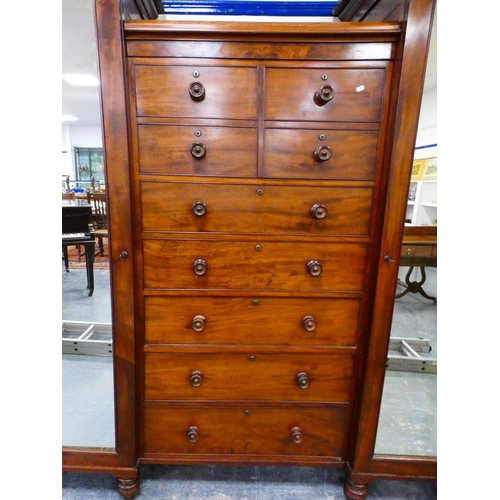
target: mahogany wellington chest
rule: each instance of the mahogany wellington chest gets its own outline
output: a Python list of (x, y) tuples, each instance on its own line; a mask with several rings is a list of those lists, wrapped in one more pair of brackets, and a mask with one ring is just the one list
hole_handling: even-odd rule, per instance
[[(321, 465), (346, 468), (345, 493), (351, 499), (365, 499), (367, 483), (378, 477), (416, 477), (420, 470), (408, 459), (392, 464), (373, 455), (382, 390), (403, 226), (433, 0), (369, 2), (376, 22), (257, 22), (136, 20), (132, 0), (95, 0), (98, 39), (111, 242), (113, 309), (113, 346), (116, 393), (116, 452), (65, 453), (66, 469), (110, 471), (117, 476), (120, 494), (130, 500), (139, 489), (139, 464)], [(433, 476), (433, 463), (427, 462), (422, 477)]]
[(357, 387), (357, 373), (369, 318), (376, 254), (387, 123), (397, 24), (361, 34), (319, 25), (298, 29), (293, 24), (273, 25), (229, 23), (216, 33), (198, 33), (204, 24), (129, 23), (125, 29), (132, 157), (139, 307), (139, 454), (145, 463), (234, 463), (341, 464), (345, 460)]

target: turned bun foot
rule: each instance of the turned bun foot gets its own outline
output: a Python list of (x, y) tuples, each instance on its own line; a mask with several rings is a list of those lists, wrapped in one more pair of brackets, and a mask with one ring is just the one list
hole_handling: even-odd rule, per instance
[(121, 496), (126, 500), (132, 500), (136, 495), (139, 489), (140, 483), (139, 478), (138, 477), (134, 478), (118, 478), (118, 491)]
[(360, 484), (354, 483), (348, 479), (345, 479), (344, 486), (344, 493), (347, 499), (352, 500), (362, 500), (366, 499), (367, 495), (367, 484)]

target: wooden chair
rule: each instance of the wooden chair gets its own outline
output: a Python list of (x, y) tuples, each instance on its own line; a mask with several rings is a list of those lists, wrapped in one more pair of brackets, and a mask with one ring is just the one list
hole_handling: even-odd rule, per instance
[(92, 205), (93, 209), (94, 235), (98, 241), (98, 245), (100, 256), (104, 255), (103, 238), (108, 238), (107, 206), (107, 197), (106, 193), (97, 193), (87, 192), (87, 202)]

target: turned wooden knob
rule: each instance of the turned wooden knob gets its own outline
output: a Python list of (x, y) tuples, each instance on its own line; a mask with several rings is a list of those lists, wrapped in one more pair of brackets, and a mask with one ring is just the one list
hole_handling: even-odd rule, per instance
[(203, 216), (206, 212), (207, 208), (204, 202), (198, 201), (192, 205), (192, 211), (194, 215), (199, 216)]
[(316, 204), (311, 207), (311, 214), (314, 218), (318, 219), (322, 219), (326, 217), (327, 215), (327, 210), (325, 206), (325, 205), (320, 204)]
[(314, 97), (314, 101), (318, 106), (322, 106), (326, 104), (332, 100), (335, 94), (334, 88), (330, 85), (325, 85), (316, 91)]
[(190, 377), (190, 384), (194, 387), (198, 387), (202, 385), (203, 379), (202, 371), (196, 370), (194, 371), (193, 371)]
[(328, 146), (319, 146), (314, 152), (314, 157), (319, 161), (323, 162), (328, 160), (331, 158), (332, 154), (331, 148)]
[(193, 264), (193, 270), (195, 274), (199, 276), (204, 275), (207, 271), (208, 267), (206, 261), (202, 259), (197, 259)]
[(195, 81), (190, 84), (188, 89), (190, 95), (193, 100), (200, 101), (204, 99), (205, 97), (205, 88), (203, 84), (201, 82)]
[(322, 266), (319, 262), (315, 260), (312, 260), (308, 262), (307, 267), (308, 272), (314, 277), (321, 275), (322, 271)]
[(301, 372), (296, 375), (296, 382), (299, 388), (303, 389), (307, 389), (310, 385), (310, 381), (308, 376), (305, 372)]
[(290, 431), (291, 437), (293, 442), (298, 444), (302, 442), (303, 440), (303, 436), (300, 427), (293, 427)]
[(190, 426), (187, 432), (187, 440), (192, 443), (194, 443), (198, 441), (199, 437), (199, 431), (197, 427), (195, 426)]
[(190, 149), (191, 155), (196, 158), (201, 158), (205, 155), (206, 151), (206, 148), (204, 144), (200, 142), (195, 142), (191, 145)]
[(310, 332), (315, 330), (316, 326), (316, 322), (313, 316), (307, 315), (302, 320), (302, 324), (305, 330)]
[(193, 318), (192, 323), (192, 329), (197, 332), (200, 332), (204, 330), (205, 326), (205, 317), (201, 315), (197, 315)]

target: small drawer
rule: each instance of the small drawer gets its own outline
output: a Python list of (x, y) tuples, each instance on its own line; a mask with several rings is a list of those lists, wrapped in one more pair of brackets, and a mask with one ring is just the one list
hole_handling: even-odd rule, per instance
[(159, 408), (146, 407), (144, 413), (144, 453), (196, 455), (195, 454), (271, 456), (295, 455), (325, 457), (341, 457), (347, 422), (347, 408), (312, 409), (244, 407), (238, 408)]
[(385, 69), (357, 69), (306, 68), (302, 69), (286, 68), (267, 68), (265, 74), (265, 89), (266, 93), (265, 108), (265, 120), (321, 121), (366, 122), (380, 122), (382, 113), (382, 105), (385, 82)]
[(136, 107), (136, 112), (138, 116), (190, 117), (224, 119), (256, 119), (256, 89), (257, 73), (255, 67), (225, 67), (190, 65), (159, 65), (137, 64), (134, 68)]
[(268, 178), (330, 179), (371, 180), (375, 178), (377, 159), (377, 152), (379, 135), (378, 131), (345, 130), (312, 130), (268, 128), (265, 131), (264, 152), (264, 164), (261, 177)]
[(146, 352), (144, 356), (145, 360), (144, 396), (147, 401), (225, 401), (332, 402), (348, 402), (349, 398), (353, 365), (353, 355), (346, 354), (286, 353), (273, 353), (263, 352), (256, 348), (247, 352), (230, 353), (226, 347), (224, 352)]
[(151, 289), (237, 289), (251, 291), (362, 291), (368, 245), (362, 243), (263, 242), (257, 241), (249, 242), (214, 240), (151, 239), (143, 242), (144, 261), (144, 287)]
[(139, 169), (141, 173), (152, 174), (189, 175), (232, 177), (255, 177), (257, 172), (257, 133), (256, 128), (156, 125), (140, 125), (138, 129), (139, 145)]
[(432, 257), (432, 247), (428, 245), (403, 245), (402, 250), (401, 257)]
[(333, 235), (368, 235), (370, 222), (373, 192), (372, 188), (338, 187), (302, 187), (250, 185), (226, 185), (214, 183), (168, 183), (144, 181), (141, 185), (143, 231), (204, 232), (283, 234)]
[(294, 298), (270, 297), (183, 297), (145, 296), (145, 343), (150, 344), (180, 344), (269, 345), (351, 346), (355, 346), (360, 304), (360, 299)]

